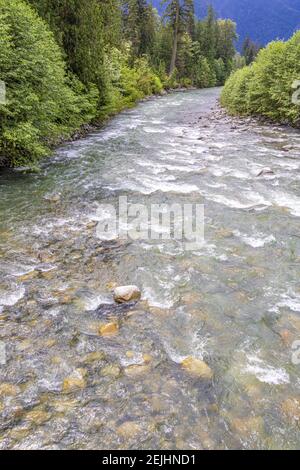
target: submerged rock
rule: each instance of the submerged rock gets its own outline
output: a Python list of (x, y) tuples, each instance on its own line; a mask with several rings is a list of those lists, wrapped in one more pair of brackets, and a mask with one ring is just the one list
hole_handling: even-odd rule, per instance
[(121, 370), (119, 366), (115, 364), (108, 364), (101, 369), (101, 375), (104, 376), (108, 377), (112, 377), (116, 378), (120, 376)]
[(5, 397), (9, 396), (10, 397), (15, 396), (20, 392), (20, 388), (18, 386), (8, 383), (0, 383), (0, 397)]
[(89, 353), (83, 357), (80, 361), (81, 363), (90, 364), (94, 362), (102, 361), (105, 357), (105, 355), (103, 351), (97, 351)]
[(99, 334), (103, 336), (107, 336), (117, 334), (119, 330), (119, 325), (115, 322), (111, 322), (104, 325), (100, 326), (99, 330)]
[(290, 421), (291, 422), (299, 422), (300, 420), (300, 398), (287, 398), (282, 404), (281, 408), (283, 413)]
[(127, 439), (136, 437), (141, 432), (141, 428), (139, 424), (135, 422), (131, 421), (127, 421), (120, 425), (117, 429), (117, 434), (121, 436), (122, 437)]
[(143, 360), (145, 364), (147, 364), (151, 362), (152, 362), (153, 358), (150, 354), (145, 353), (144, 355), (143, 353)]
[(230, 425), (233, 431), (237, 433), (239, 435), (245, 437), (251, 435), (251, 434), (255, 434), (259, 435), (263, 433), (264, 427), (264, 421), (262, 417), (258, 416), (250, 416), (252, 417), (239, 418), (235, 418), (231, 421)]
[(133, 285), (128, 285), (130, 286), (124, 286), (116, 287), (114, 290), (114, 300), (118, 303), (123, 303), (132, 301), (136, 301), (140, 300), (141, 296), (141, 292), (139, 288), (137, 286)]
[(61, 198), (61, 195), (59, 193), (55, 193), (53, 194), (48, 194), (44, 196), (44, 200), (48, 201), (49, 202), (56, 203), (60, 202)]
[(146, 365), (134, 364), (127, 367), (126, 367), (124, 371), (127, 376), (131, 376), (132, 377), (137, 376), (148, 373), (150, 369), (148, 363)]
[(86, 382), (85, 378), (86, 374), (86, 370), (84, 369), (76, 369), (71, 375), (64, 380), (63, 385), (63, 390), (66, 394), (67, 393), (71, 392), (77, 389), (82, 389), (86, 387)]
[(204, 379), (211, 380), (213, 377), (213, 372), (207, 364), (203, 361), (199, 359), (190, 356), (183, 360), (181, 364), (183, 368), (189, 372), (193, 375), (197, 376)]
[(27, 420), (38, 426), (39, 426), (47, 421), (51, 418), (51, 414), (43, 410), (36, 409), (36, 410), (29, 411), (26, 415), (25, 418)]
[(268, 175), (274, 175), (274, 171), (272, 169), (268, 168), (263, 168), (263, 169), (259, 171), (259, 172), (256, 176), (258, 177)]

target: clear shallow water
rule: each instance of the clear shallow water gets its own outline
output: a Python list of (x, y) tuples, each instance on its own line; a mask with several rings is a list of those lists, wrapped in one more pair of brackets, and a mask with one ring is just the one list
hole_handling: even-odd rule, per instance
[[(219, 94), (218, 88), (171, 95), (144, 103), (114, 119), (104, 130), (81, 141), (64, 146), (43, 167), (39, 175), (25, 175), (15, 172), (1, 172), (0, 181), (0, 339), (6, 346), (6, 364), (0, 366), (0, 448), (190, 449), (233, 448), (299, 448), (300, 367), (291, 362), (293, 340), (300, 340), (299, 226), (300, 208), (300, 133), (291, 130), (219, 118), (213, 110)], [(184, 251), (179, 242), (119, 241), (101, 243), (95, 236), (94, 221), (96, 202), (116, 203), (120, 195), (127, 195), (130, 202), (149, 203), (193, 202), (205, 204), (205, 244), (199, 251)], [(110, 290), (110, 283), (139, 285), (143, 293), (143, 301), (128, 308), (114, 306)], [(188, 356), (203, 359), (215, 373), (211, 383), (192, 376), (179, 365)], [(111, 320), (119, 323), (119, 333), (110, 337), (100, 337), (99, 326)], [(73, 389), (64, 386), (71, 376), (78, 386)], [(272, 168), (273, 174), (257, 176), (263, 168)]]

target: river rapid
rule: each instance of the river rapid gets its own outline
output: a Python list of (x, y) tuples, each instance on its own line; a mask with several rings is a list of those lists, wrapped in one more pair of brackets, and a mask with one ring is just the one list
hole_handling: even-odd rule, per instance
[[(40, 174), (28, 174), (5, 170), (0, 177), (0, 449), (295, 449), (300, 447), (300, 366), (295, 359), (295, 341), (300, 340), (300, 232), (300, 131), (252, 121), (231, 119), (217, 109), (219, 88), (173, 94), (145, 102), (113, 119), (104, 129), (82, 140), (65, 145), (43, 164)], [(127, 196), (130, 203), (199, 203), (205, 206), (205, 244), (195, 250), (187, 250), (178, 240), (115, 240), (103, 242), (96, 237), (96, 204), (109, 203), (117, 207), (119, 196)], [(135, 284), (142, 290), (142, 300), (134, 305), (117, 306), (112, 299), (112, 286)], [(212, 380), (204, 380), (183, 367), (181, 363), (187, 357), (204, 360), (214, 374)], [(101, 335), (98, 330), (109, 322), (117, 324), (115, 335)]]

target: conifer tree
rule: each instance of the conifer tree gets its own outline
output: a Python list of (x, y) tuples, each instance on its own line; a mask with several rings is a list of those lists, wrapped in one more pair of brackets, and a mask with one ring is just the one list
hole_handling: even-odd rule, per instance
[(175, 70), (178, 53), (178, 47), (180, 39), (184, 33), (189, 32), (187, 33), (194, 34), (192, 23), (194, 16), (194, 0), (163, 0), (163, 3), (166, 4), (165, 17), (169, 22), (171, 26), (173, 33), (173, 44), (172, 51), (170, 68), (169, 72), (171, 76)]

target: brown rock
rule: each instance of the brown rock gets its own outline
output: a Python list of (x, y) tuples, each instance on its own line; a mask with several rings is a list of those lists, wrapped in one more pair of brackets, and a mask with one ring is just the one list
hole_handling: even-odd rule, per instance
[(85, 369), (76, 369), (71, 375), (64, 380), (63, 385), (63, 391), (67, 393), (71, 392), (77, 389), (82, 389), (86, 387), (86, 382), (84, 376), (85, 378), (86, 373)]
[(136, 376), (148, 373), (149, 371), (149, 366), (147, 365), (131, 365), (127, 367), (126, 367), (124, 371), (126, 375), (131, 376)]
[(20, 389), (18, 386), (8, 383), (1, 383), (0, 386), (0, 397), (12, 396), (16, 396), (20, 391)]
[(254, 433), (258, 433), (259, 434), (263, 432), (264, 426), (264, 422), (262, 417), (248, 417), (246, 418), (236, 418), (231, 421), (231, 426), (234, 431), (238, 434), (243, 436), (250, 435)]
[(152, 363), (153, 357), (149, 354), (145, 353), (144, 355), (143, 353), (143, 359), (146, 364), (150, 363), (151, 361)]
[(183, 360), (181, 364), (184, 369), (193, 375), (197, 376), (201, 378), (211, 380), (213, 377), (213, 373), (209, 366), (203, 361), (199, 359), (190, 356)]
[(125, 422), (117, 428), (117, 433), (122, 437), (127, 439), (136, 437), (141, 431), (141, 428), (139, 424), (131, 421), (126, 421), (128, 422)]
[(32, 422), (33, 423), (38, 426), (49, 420), (51, 416), (51, 414), (42, 410), (32, 410), (26, 414), (25, 419)]
[(121, 372), (121, 370), (119, 366), (115, 364), (109, 364), (107, 365), (101, 369), (101, 374), (102, 376), (115, 377), (119, 377)]
[(292, 421), (299, 421), (300, 419), (300, 398), (287, 398), (282, 404), (281, 408), (284, 415)]
[(115, 322), (111, 322), (104, 325), (100, 326), (99, 330), (99, 334), (103, 336), (109, 336), (117, 334), (119, 330), (119, 325)]
[(292, 334), (289, 330), (285, 329), (279, 332), (281, 339), (285, 346), (290, 346), (293, 341), (294, 336)]
[(101, 351), (95, 351), (97, 352), (92, 352), (83, 357), (80, 362), (83, 363), (89, 364), (95, 362), (103, 360), (105, 358), (105, 354)]

